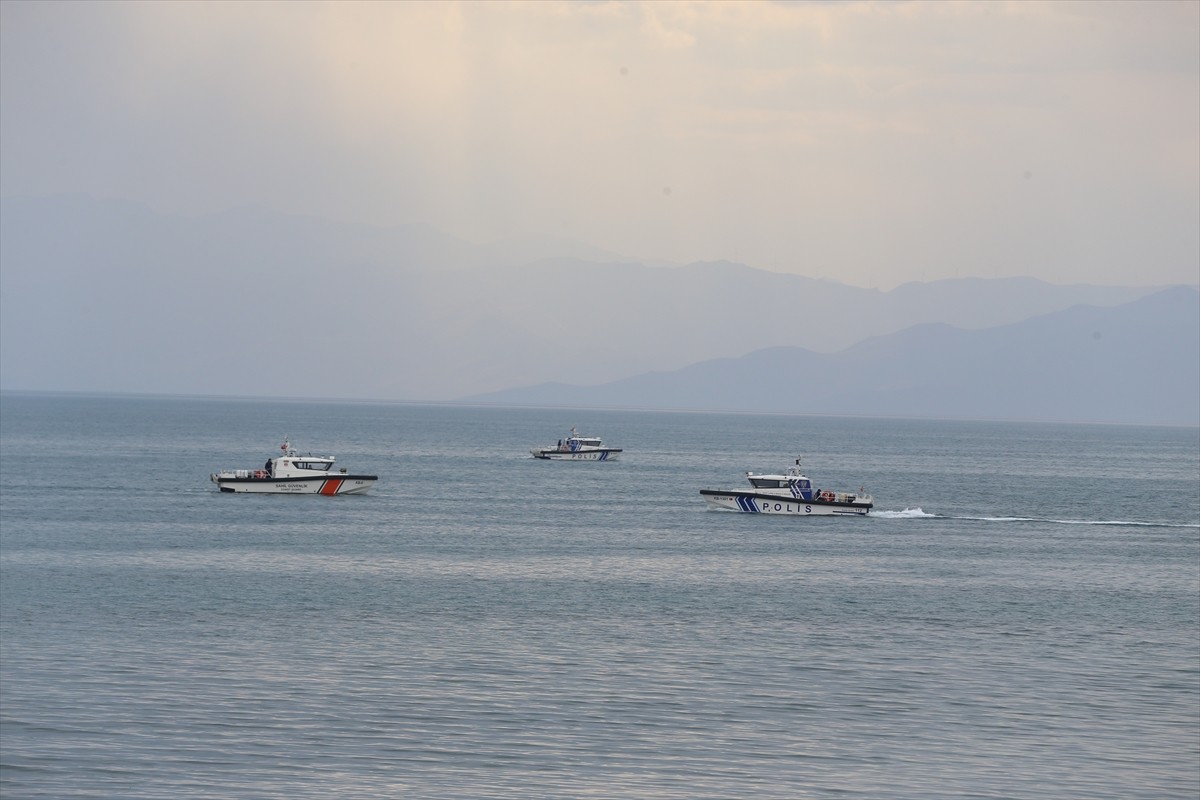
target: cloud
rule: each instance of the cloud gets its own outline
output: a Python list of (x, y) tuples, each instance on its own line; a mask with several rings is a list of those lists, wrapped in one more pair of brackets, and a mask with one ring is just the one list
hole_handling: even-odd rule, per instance
[(119, 3), (58, 4), (2, 3), (0, 182), (5, 193), (81, 191), (139, 199), (169, 210), (206, 211), (249, 203), (375, 223), (422, 222), (480, 240), (533, 231), (568, 236), (641, 257), (681, 261), (722, 257), (875, 286), (955, 274), (1037, 274), (1052, 280), (1119, 281), (1142, 252), (1154, 254), (1149, 280), (1183, 280), (1200, 257), (1194, 221), (1200, 210), (1200, 11), (1186, 3)]

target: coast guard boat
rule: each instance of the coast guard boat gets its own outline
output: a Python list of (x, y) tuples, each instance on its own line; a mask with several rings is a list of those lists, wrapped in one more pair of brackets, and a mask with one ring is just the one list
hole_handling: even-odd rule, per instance
[(793, 466), (788, 468), (786, 474), (758, 474), (747, 471), (746, 476), (751, 486), (751, 490), (703, 489), (699, 491), (711, 509), (756, 513), (809, 516), (822, 515), (867, 515), (873, 506), (872, 497), (860, 488), (859, 492), (838, 492), (814, 488), (810, 479), (801, 473), (799, 456)]
[(210, 475), (210, 479), (222, 492), (337, 495), (366, 493), (378, 478), (374, 475), (349, 475), (344, 467), (337, 473), (332, 472), (335, 459), (331, 456), (300, 455), (286, 438), (281, 446), (282, 455), (267, 460), (263, 468), (252, 470), (224, 470)]
[(617, 460), (622, 450), (617, 448), (605, 447), (600, 438), (581, 436), (577, 434), (576, 430), (573, 426), (569, 436), (558, 441), (557, 445), (545, 447), (535, 447), (530, 450), (534, 458), (553, 460), (573, 460), (606, 461)]

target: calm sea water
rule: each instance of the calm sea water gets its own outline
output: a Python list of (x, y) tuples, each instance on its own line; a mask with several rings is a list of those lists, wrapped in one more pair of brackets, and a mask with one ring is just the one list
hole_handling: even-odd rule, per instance
[[(0, 404), (0, 792), (15, 798), (486, 798), (1195, 798), (1200, 791), (1200, 433), (1185, 429), (213, 400), (4, 395)], [(745, 472), (783, 469), (799, 454), (818, 486), (872, 491), (878, 512), (867, 519), (801, 519), (706, 511), (699, 488), (742, 486)], [(339, 498), (220, 495), (207, 478), (212, 470), (259, 466), (288, 434), (297, 449), (336, 454), (340, 466), (381, 476), (371, 495)], [(627, 451), (619, 463), (548, 463), (528, 457), (529, 446), (555, 442), (573, 425)]]

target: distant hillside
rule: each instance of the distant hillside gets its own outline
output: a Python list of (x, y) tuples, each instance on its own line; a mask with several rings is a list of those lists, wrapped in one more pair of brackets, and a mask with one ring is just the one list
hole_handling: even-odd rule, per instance
[(940, 281), (881, 292), (718, 261), (665, 269), (629, 262), (570, 242), (527, 241), (481, 246), (420, 226), (377, 228), (248, 208), (195, 217), (161, 214), (132, 203), (68, 196), (0, 199), (0, 385), (13, 389), (439, 400), (549, 381), (592, 385), (654, 370), (671, 370), (708, 359), (741, 356), (769, 345), (829, 353), (924, 322), (984, 329), (1077, 305), (1114, 305), (1151, 292), (1148, 288), (1056, 286), (1030, 279)]
[(741, 357), (704, 361), (676, 371), (651, 373), (594, 386), (544, 385), (470, 397), (473, 402), (559, 406), (605, 406), (893, 416), (1125, 422), (1130, 423), (1200, 425), (1200, 292), (1180, 286), (1113, 308), (1079, 306), (1014, 324), (981, 330), (966, 330), (942, 324), (921, 324), (895, 334), (873, 338), (832, 355), (791, 347), (769, 347)]

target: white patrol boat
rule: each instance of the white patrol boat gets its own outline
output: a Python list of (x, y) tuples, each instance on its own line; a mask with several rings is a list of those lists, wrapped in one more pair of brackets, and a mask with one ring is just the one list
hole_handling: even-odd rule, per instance
[(746, 476), (752, 488), (748, 490), (701, 489), (700, 493), (712, 509), (757, 513), (809, 516), (820, 515), (867, 515), (873, 506), (872, 497), (860, 488), (859, 492), (838, 492), (813, 488), (811, 480), (802, 473), (800, 467), (801, 458), (797, 458), (793, 467), (789, 467), (786, 474), (758, 474), (747, 471)]
[(345, 468), (336, 473), (332, 472), (335, 457), (325, 456), (301, 455), (292, 448), (286, 438), (281, 447), (282, 455), (267, 460), (263, 468), (254, 470), (224, 470), (210, 475), (211, 481), (217, 485), (221, 492), (340, 495), (366, 493), (378, 478), (374, 475), (350, 475)]
[(545, 447), (535, 447), (530, 450), (534, 458), (551, 460), (594, 461), (609, 461), (617, 459), (622, 450), (604, 446), (600, 438), (581, 436), (577, 434), (576, 430), (573, 426), (569, 436), (558, 441), (557, 445)]

